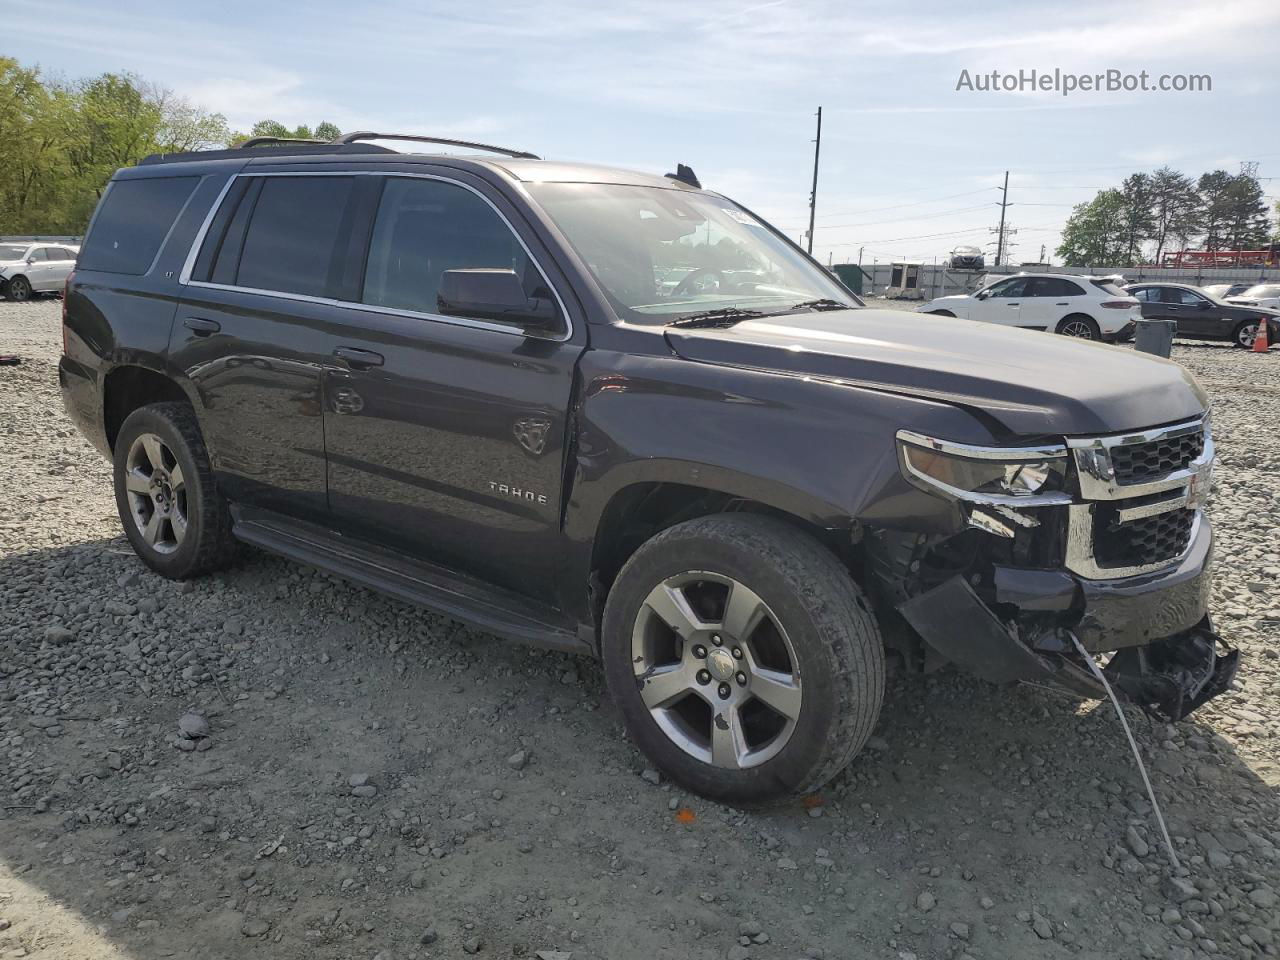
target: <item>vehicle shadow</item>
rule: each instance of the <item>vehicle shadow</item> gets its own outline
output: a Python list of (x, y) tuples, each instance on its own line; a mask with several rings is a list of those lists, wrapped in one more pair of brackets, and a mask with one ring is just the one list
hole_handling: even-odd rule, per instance
[[(657, 778), (622, 733), (597, 665), (583, 658), (525, 649), (282, 560), (250, 552), (234, 570), (185, 585), (155, 578), (115, 538), (0, 557), (4, 630), (0, 661), (0, 743), (9, 766), (0, 818), (0, 949), (72, 957), (454, 957), (473, 946), (500, 957), (558, 948), (579, 957), (723, 957), (748, 921), (761, 923), (779, 950), (823, 949), (827, 957), (883, 955), (886, 942), (923, 957), (950, 956), (970, 937), (994, 956), (1045, 956), (1042, 934), (1023, 915), (1048, 918), (1056, 948), (1134, 955), (1147, 938), (1173, 936), (1149, 914), (1168, 871), (1142, 784), (1111, 708), (1032, 687), (998, 688), (953, 673), (893, 678), (875, 736), (849, 769), (815, 796), (744, 812), (709, 803)], [(1234, 698), (1175, 728), (1130, 715), (1184, 867), (1221, 891), (1278, 874), (1264, 825), (1276, 823), (1278, 772), (1262, 751), (1242, 752), (1219, 730)], [(196, 709), (212, 727), (208, 750), (178, 736), (177, 719)]]

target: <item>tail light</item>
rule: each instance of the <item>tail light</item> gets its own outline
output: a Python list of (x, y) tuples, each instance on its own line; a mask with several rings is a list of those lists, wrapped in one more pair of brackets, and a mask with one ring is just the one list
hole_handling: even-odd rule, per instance
[(74, 276), (74, 270), (68, 274), (64, 284), (61, 312), (63, 349), (63, 355), (69, 354), (68, 345), (68, 302), (70, 285)]
[(1130, 309), (1139, 305), (1138, 301), (1134, 300), (1111, 300), (1101, 302), (1099, 305), (1104, 308), (1121, 309)]

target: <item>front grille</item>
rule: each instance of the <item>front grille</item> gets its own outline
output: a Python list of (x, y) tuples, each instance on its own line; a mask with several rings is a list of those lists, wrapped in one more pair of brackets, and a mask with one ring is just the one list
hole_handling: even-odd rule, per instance
[(1188, 549), (1195, 511), (1187, 509), (1174, 510), (1122, 524), (1115, 521), (1114, 508), (1110, 510), (1101, 509), (1097, 511), (1094, 538), (1095, 559), (1099, 567), (1108, 568), (1136, 566), (1171, 561), (1182, 555)]
[(1202, 430), (1191, 433), (1145, 442), (1112, 447), (1111, 455), (1116, 481), (1119, 485), (1132, 485), (1159, 479), (1173, 472), (1184, 469), (1202, 453), (1204, 445), (1204, 436)]

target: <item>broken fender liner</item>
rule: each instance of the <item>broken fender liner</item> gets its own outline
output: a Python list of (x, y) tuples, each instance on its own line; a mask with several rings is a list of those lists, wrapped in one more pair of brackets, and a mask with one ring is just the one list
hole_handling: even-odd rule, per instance
[(940, 585), (901, 604), (898, 608), (908, 622), (933, 649), (977, 677), (996, 683), (1051, 677), (1055, 671), (1049, 662), (1026, 646), (985, 605), (963, 578), (955, 576)]

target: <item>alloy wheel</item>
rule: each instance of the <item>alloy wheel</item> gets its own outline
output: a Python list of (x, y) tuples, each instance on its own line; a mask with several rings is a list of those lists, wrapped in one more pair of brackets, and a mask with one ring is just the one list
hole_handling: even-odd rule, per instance
[(23, 277), (17, 277), (9, 281), (7, 294), (9, 298), (14, 301), (25, 301), (30, 299), (32, 291), (29, 283)]
[(172, 553), (180, 547), (188, 531), (187, 494), (183, 472), (172, 450), (154, 433), (142, 433), (132, 442), (126, 461), (124, 478), (131, 514), (138, 531), (149, 546), (161, 554)]
[(1236, 335), (1237, 341), (1240, 346), (1251, 349), (1257, 336), (1260, 324), (1243, 324), (1238, 330)]
[(632, 630), (632, 662), (640, 697), (656, 724), (677, 747), (702, 762), (726, 769), (746, 769), (765, 762), (778, 754), (793, 734), (802, 706), (802, 687), (796, 651), (777, 617), (756, 593), (731, 577), (703, 571), (691, 571), (664, 579), (646, 596)]
[(1088, 339), (1092, 339), (1092, 332), (1088, 323), (1083, 320), (1073, 320), (1064, 324), (1061, 331), (1063, 335), (1080, 338)]

